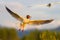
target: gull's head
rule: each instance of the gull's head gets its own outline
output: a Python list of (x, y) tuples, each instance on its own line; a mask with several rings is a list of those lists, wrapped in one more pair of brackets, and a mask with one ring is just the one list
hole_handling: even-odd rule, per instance
[(27, 15), (26, 18), (29, 19), (32, 17), (29, 15)]

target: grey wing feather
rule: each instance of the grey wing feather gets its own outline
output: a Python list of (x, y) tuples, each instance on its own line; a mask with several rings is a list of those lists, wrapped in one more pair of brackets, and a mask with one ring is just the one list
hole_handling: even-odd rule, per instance
[(29, 22), (29, 24), (38, 25), (42, 24), (46, 24), (52, 22), (54, 20), (52, 19), (50, 20), (34, 20)]
[(6, 9), (14, 18), (15, 18), (20, 21), (24, 20), (23, 19), (23, 18), (18, 15), (10, 10), (7, 6)]

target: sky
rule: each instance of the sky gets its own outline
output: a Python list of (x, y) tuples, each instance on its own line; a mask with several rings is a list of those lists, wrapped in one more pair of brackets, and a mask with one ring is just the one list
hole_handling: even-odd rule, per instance
[[(37, 25), (37, 26), (28, 25), (25, 27), (25, 30), (29, 30), (30, 29), (31, 30), (31, 29), (54, 29), (54, 28), (57, 28), (58, 26), (60, 26), (60, 0), (0, 0), (0, 25), (3, 25), (9, 27), (17, 28), (18, 29), (20, 24), (19, 23), (21, 22), (12, 17), (8, 12), (6, 11), (5, 6), (7, 6), (9, 9), (18, 14), (19, 16), (22, 16), (25, 17), (26, 15), (30, 15), (32, 17), (31, 20), (44, 20), (44, 19), (54, 19), (54, 21), (48, 24), (45, 24), (45, 25)], [(52, 3), (52, 6), (50, 8), (45, 5), (45, 4)], [(56, 3), (56, 4), (53, 4), (53, 3)], [(56, 2), (57, 2), (57, 3)], [(42, 6), (41, 6), (42, 5)]]

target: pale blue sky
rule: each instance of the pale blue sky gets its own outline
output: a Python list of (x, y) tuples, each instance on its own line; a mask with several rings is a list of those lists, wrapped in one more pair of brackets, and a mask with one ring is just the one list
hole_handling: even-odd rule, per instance
[[(39, 26), (41, 25), (39, 25), (34, 27), (30, 25), (30, 27), (27, 26), (25, 29), (36, 29), (34, 28), (40, 29), (44, 29), (57, 28), (58, 25), (59, 27), (60, 23), (60, 3), (58, 3), (51, 6), (53, 7), (50, 8), (45, 5), (43, 6), (39, 6), (41, 3), (42, 5), (45, 4), (57, 2), (60, 2), (60, 0), (0, 0), (0, 25), (10, 26), (12, 26), (16, 28), (18, 28), (16, 26), (20, 25), (19, 24), (19, 21), (18, 21), (14, 18), (6, 11), (5, 6), (5, 5), (10, 9), (20, 15), (24, 17), (28, 14), (32, 16), (31, 20), (32, 18), (32, 20), (37, 19), (35, 20), (41, 19), (39, 20), (46, 19), (55, 19), (52, 23), (44, 25)], [(30, 6), (32, 7), (29, 7)], [(9, 25), (7, 25), (7, 24), (8, 24)]]

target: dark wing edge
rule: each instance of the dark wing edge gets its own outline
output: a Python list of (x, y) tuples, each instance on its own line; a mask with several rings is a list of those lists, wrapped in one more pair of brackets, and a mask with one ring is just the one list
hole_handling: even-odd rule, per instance
[(6, 10), (15, 18), (20, 21), (24, 20), (23, 19), (23, 18), (18, 15), (10, 10), (7, 6), (5, 6)]

